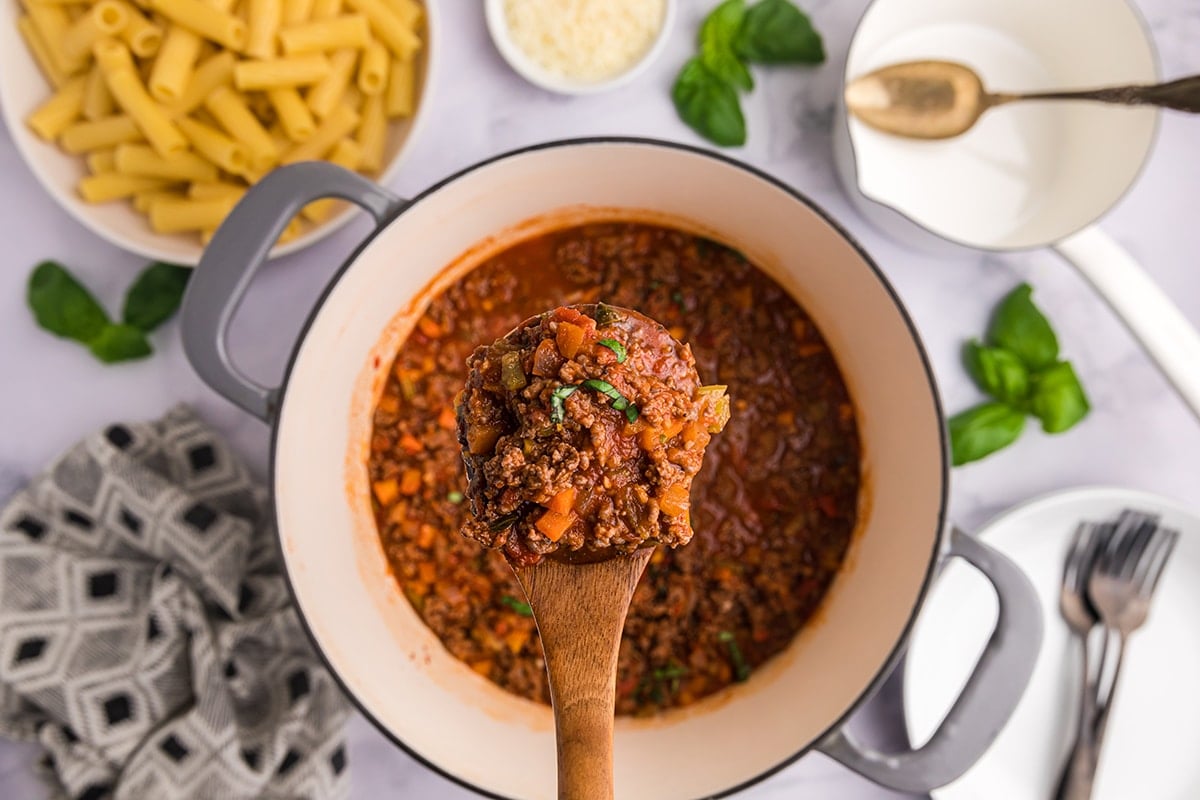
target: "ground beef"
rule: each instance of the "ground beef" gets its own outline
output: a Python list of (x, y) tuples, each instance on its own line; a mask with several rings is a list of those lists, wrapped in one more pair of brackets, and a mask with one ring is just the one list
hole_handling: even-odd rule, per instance
[(457, 402), (457, 428), (467, 472), (472, 513), (461, 532), (486, 547), (502, 548), (512, 564), (531, 565), (547, 555), (574, 561), (595, 560), (657, 543), (676, 547), (691, 541), (690, 488), (712, 434), (720, 432), (730, 413), (724, 386), (702, 387), (690, 348), (676, 340), (662, 325), (634, 311), (599, 304), (559, 308), (532, 318), (492, 344), (478, 347), (467, 362), (467, 386)]
[(733, 415), (722, 434), (713, 438), (693, 486), (691, 515), (695, 536), (686, 548), (657, 547), (630, 604), (618, 661), (616, 713), (645, 715), (690, 704), (741, 679), (787, 646), (816, 611), (843, 561), (857, 519), (861, 465), (855, 412), (835, 358), (811, 318), (779, 284), (733, 249), (703, 237), (660, 226), (614, 221), (560, 229), (522, 241), (484, 262), (435, 296), (398, 352), (376, 406), (368, 467), (381, 543), (395, 579), (409, 602), (452, 655), (505, 690), (543, 703), (549, 700), (540, 640), (519, 586), (501, 551), (483, 549), (458, 533), (470, 512), (464, 498), (467, 483), (456, 432), (454, 401), (466, 381), (466, 360), (480, 342), (493, 341), (529, 317), (555, 305), (604, 302), (637, 310), (665, 324), (675, 338), (689, 343), (702, 377), (728, 386)]

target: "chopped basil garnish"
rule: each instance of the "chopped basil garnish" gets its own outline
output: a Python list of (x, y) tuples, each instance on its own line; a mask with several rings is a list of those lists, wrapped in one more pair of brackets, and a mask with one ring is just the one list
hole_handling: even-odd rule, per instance
[(603, 303), (598, 303), (595, 312), (595, 320), (598, 327), (614, 323), (620, 319), (620, 315), (614, 308)]
[(528, 603), (521, 601), (510, 595), (503, 595), (500, 599), (501, 603), (508, 607), (520, 616), (529, 617), (533, 616), (532, 608)]
[(560, 424), (564, 421), (565, 415), (565, 411), (564, 400), (576, 391), (580, 387), (573, 385), (564, 385), (554, 390), (550, 398), (551, 408), (551, 421), (556, 424)]
[(612, 339), (601, 339), (597, 343), (611, 350), (615, 353), (618, 365), (624, 363), (627, 358), (627, 351), (624, 345), (619, 341)]
[(510, 528), (520, 517), (520, 511), (515, 511), (507, 514), (503, 515), (488, 523), (488, 527), (489, 531), (497, 532)]
[(751, 670), (742, 653), (734, 635), (728, 631), (720, 631), (717, 636), (718, 640), (726, 645), (729, 651), (730, 659), (734, 668), (735, 677), (738, 682), (744, 682), (749, 678)]
[(608, 382), (597, 379), (590, 379), (581, 383), (582, 387), (591, 389), (608, 397), (613, 401), (612, 406), (615, 410), (624, 411), (628, 421), (632, 422), (637, 420), (639, 413), (637, 407), (633, 404)]

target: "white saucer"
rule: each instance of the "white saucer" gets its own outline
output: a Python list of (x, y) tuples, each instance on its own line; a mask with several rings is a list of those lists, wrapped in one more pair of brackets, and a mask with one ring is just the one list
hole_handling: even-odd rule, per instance
[[(1162, 524), (1179, 529), (1181, 536), (1159, 586), (1146, 625), (1131, 638), (1102, 755), (1094, 800), (1194, 800), (1200, 796), (1200, 517), (1170, 500), (1134, 490), (1086, 487), (1043, 497), (1006, 512), (977, 533), (982, 539), (1014, 560), (1030, 576), (1042, 602), (1046, 636), (1030, 685), (1005, 729), (983, 758), (959, 780), (931, 794), (939, 800), (1044, 800), (1052, 797), (1073, 735), (1079, 682), (1079, 649), (1059, 614), (1058, 601), (1062, 564), (1076, 525), (1081, 519), (1107, 519), (1126, 506), (1162, 514)], [(939, 724), (983, 648), (996, 619), (996, 601), (985, 580), (971, 568), (955, 560), (934, 585), (912, 637), (907, 658), (903, 691), (909, 737), (922, 744)]]

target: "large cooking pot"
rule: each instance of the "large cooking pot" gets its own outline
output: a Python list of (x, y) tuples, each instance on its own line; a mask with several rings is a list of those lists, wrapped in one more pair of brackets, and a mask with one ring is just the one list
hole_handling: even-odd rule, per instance
[[(182, 323), (187, 356), (211, 387), (273, 426), (271, 480), (282, 555), (295, 600), (316, 647), (356, 705), (402, 748), (455, 781), (495, 797), (545, 798), (555, 793), (555, 748), (550, 709), (504, 693), (448, 654), (403, 597), (388, 570), (374, 525), (365, 466), (374, 404), (394, 354), (427, 303), (445, 286), (497, 251), (543, 230), (586, 220), (622, 218), (666, 223), (719, 239), (742, 251), (790, 292), (815, 319), (836, 355), (859, 414), (864, 470), (861, 518), (850, 552), (819, 613), (788, 648), (744, 683), (683, 710), (647, 720), (619, 719), (615, 733), (616, 791), (620, 798), (695, 798), (727, 794), (761, 779), (814, 748), (873, 780), (904, 791), (924, 791), (954, 779), (982, 753), (1014, 708), (1032, 670), (1041, 635), (1041, 615), (1031, 586), (1010, 562), (974, 539), (944, 527), (948, 471), (943, 421), (932, 374), (911, 322), (882, 275), (861, 249), (807, 199), (753, 169), (707, 152), (645, 140), (603, 139), (561, 142), (519, 151), (477, 164), (407, 202), (359, 176), (327, 164), (307, 163), (279, 169), (250, 190), (210, 243), (185, 298)], [(988, 576), (1000, 600), (999, 623), (975, 672), (937, 734), (917, 751), (886, 754), (858, 746), (843, 730), (849, 716), (875, 689), (901, 650), (930, 581), (946, 558), (964, 558)], [(260, 386), (237, 371), (226, 349), (226, 329), (245, 289), (287, 221), (307, 203), (322, 197), (342, 197), (368, 210), (379, 226), (337, 273), (309, 319), (279, 389)]]

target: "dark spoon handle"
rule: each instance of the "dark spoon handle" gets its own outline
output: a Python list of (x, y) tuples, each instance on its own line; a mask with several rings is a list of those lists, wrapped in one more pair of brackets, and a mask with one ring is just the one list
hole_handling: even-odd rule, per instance
[(1163, 83), (1150, 85), (1132, 85), (1089, 90), (999, 94), (992, 97), (994, 104), (1017, 100), (1040, 99), (1050, 100), (1059, 99), (1077, 99), (1127, 105), (1148, 105), (1168, 108), (1189, 113), (1200, 113), (1200, 74)]

